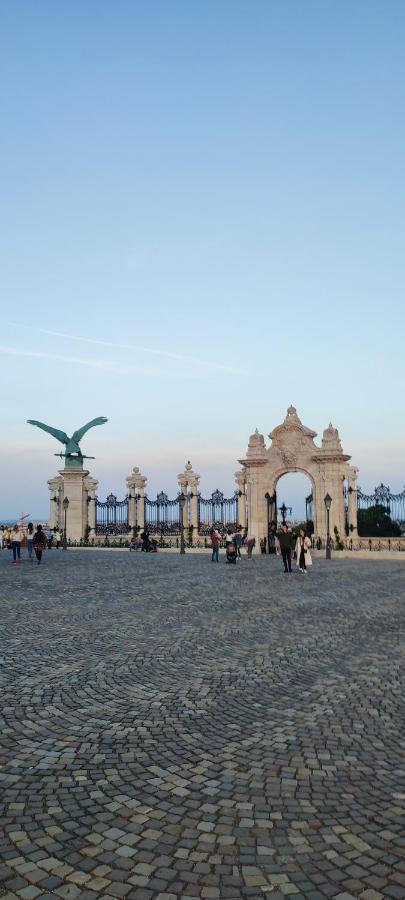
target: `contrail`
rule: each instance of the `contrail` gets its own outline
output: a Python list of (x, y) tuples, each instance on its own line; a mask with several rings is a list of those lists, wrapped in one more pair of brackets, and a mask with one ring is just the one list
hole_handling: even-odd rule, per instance
[(232, 374), (236, 374), (246, 376), (249, 374), (246, 370), (217, 363), (213, 363), (193, 356), (187, 356), (175, 353), (137, 345), (116, 343), (100, 339), (85, 337), (18, 323), (9, 322), (4, 324), (21, 329), (26, 329), (47, 335), (52, 336), (115, 349), (146, 353), (165, 358), (214, 370), (218, 370)]
[(106, 361), (47, 352), (27, 350), (12, 347), (0, 346), (0, 354), (12, 356), (33, 358), (38, 359), (43, 359), (75, 365), (79, 365), (107, 372), (111, 374), (130, 375), (144, 375), (150, 377), (169, 377), (174, 374), (163, 370), (153, 369), (149, 369), (145, 367), (123, 363)]

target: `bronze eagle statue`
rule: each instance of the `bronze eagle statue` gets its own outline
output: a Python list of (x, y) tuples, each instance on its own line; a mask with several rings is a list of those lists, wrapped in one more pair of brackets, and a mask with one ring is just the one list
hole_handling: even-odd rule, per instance
[(88, 430), (96, 426), (104, 424), (109, 420), (105, 417), (97, 417), (86, 424), (74, 432), (71, 438), (64, 432), (53, 427), (45, 424), (36, 420), (27, 420), (27, 423), (36, 426), (49, 433), (65, 446), (65, 453), (60, 455), (67, 457), (73, 457), (80, 459), (84, 459), (83, 455), (80, 449), (79, 442)]

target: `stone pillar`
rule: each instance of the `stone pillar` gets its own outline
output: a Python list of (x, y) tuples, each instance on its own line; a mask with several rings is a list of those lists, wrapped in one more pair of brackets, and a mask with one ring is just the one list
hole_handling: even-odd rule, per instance
[(50, 506), (49, 527), (52, 529), (62, 526), (61, 518), (62, 512), (63, 488), (63, 480), (61, 475), (58, 475), (53, 478), (48, 480), (49, 489), (51, 493), (50, 502)]
[(240, 495), (238, 499), (238, 524), (242, 526), (243, 529), (245, 529), (247, 524), (246, 513), (246, 474), (244, 470), (235, 473), (235, 480), (237, 484)]
[(259, 544), (261, 536), (261, 527), (263, 498), (260, 489), (261, 485), (257, 472), (252, 469), (248, 472), (249, 485), (250, 489), (249, 494), (248, 521), (249, 523), (248, 528), (249, 536), (254, 537), (256, 541), (255, 552), (259, 552)]
[(350, 466), (348, 469), (348, 511), (349, 533), (349, 537), (358, 537), (357, 504), (357, 489), (356, 484), (358, 472), (359, 470), (354, 466)]
[(87, 477), (84, 482), (86, 494), (86, 522), (84, 523), (84, 527), (88, 526), (90, 530), (89, 539), (94, 538), (96, 533), (96, 494), (98, 485), (98, 481), (92, 477)]
[(147, 478), (140, 473), (139, 467), (134, 467), (131, 475), (126, 480), (129, 497), (129, 525), (130, 529), (137, 527), (142, 531), (145, 524), (145, 489), (147, 482)]
[(192, 525), (196, 535), (198, 531), (198, 501), (199, 485), (200, 477), (196, 475), (194, 479), (190, 481), (191, 495), (190, 507), (191, 513), (190, 524)]
[(188, 461), (183, 472), (178, 475), (179, 490), (188, 497), (192, 494), (190, 501), (190, 514), (189, 511), (189, 503), (186, 502), (183, 513), (183, 523), (185, 530), (191, 525), (197, 534), (198, 528), (198, 487), (200, 479), (200, 475), (194, 472), (190, 461)]
[[(60, 472), (63, 479), (63, 494), (69, 501), (66, 518), (66, 531), (68, 540), (79, 541), (83, 539), (86, 526), (87, 526), (87, 502), (86, 503), (86, 516), (83, 512), (84, 506), (84, 494), (87, 500), (87, 493), (85, 485), (85, 480), (89, 474), (89, 471), (78, 469), (65, 469)], [(62, 520), (61, 525), (64, 529), (64, 511), (62, 505)]]

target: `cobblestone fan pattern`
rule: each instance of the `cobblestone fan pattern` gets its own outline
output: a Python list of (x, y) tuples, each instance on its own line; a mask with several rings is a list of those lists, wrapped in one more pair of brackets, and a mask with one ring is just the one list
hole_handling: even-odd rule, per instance
[(166, 900), (201, 898), (339, 898), (405, 898), (405, 758), (404, 685), (401, 676), (405, 570), (403, 563), (316, 561), (309, 575), (283, 575), (279, 559), (259, 558), (234, 565), (212, 564), (209, 556), (145, 555), (86, 551), (48, 552), (41, 567), (27, 562), (12, 567), (7, 551), (0, 552), (1, 618), (0, 893), (8, 900), (19, 898)]

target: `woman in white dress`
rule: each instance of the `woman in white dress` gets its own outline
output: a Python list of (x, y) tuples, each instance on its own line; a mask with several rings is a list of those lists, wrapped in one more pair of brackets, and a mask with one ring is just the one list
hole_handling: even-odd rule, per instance
[(296, 561), (300, 571), (303, 573), (307, 573), (307, 567), (312, 565), (312, 560), (310, 552), (311, 546), (311, 541), (309, 537), (305, 535), (304, 529), (301, 529), (297, 538), (295, 549), (296, 551)]

